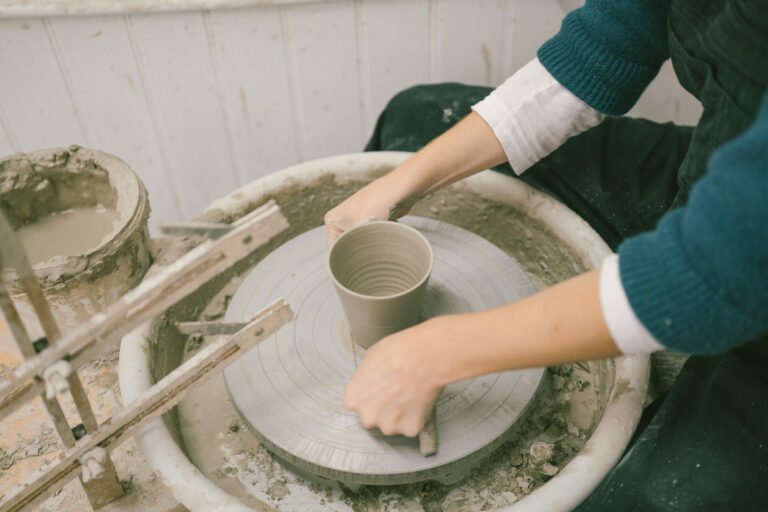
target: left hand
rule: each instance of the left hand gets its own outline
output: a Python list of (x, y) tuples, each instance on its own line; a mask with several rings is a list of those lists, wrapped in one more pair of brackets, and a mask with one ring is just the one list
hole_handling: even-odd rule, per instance
[(442, 388), (449, 383), (499, 371), (556, 365), (571, 362), (615, 357), (621, 354), (611, 335), (603, 316), (599, 293), (599, 271), (592, 271), (558, 284), (528, 298), (485, 311), (437, 317), (383, 339), (373, 346), (347, 386), (344, 405), (358, 413), (365, 428), (379, 427), (384, 434), (417, 435), (425, 423), (427, 414)]
[(364, 427), (369, 428), (377, 427), (386, 435), (400, 434), (411, 437), (416, 436), (425, 424), (429, 412), (444, 385), (437, 374), (439, 352), (433, 349), (438, 343), (433, 321), (428, 321), (416, 326), (383, 338), (372, 347), (346, 387), (344, 403), (347, 408), (357, 412)]

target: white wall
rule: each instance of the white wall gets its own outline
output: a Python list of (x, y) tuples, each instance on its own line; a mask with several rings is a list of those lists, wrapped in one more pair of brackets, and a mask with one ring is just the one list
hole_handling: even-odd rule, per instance
[[(496, 85), (533, 56), (538, 46), (557, 30), (565, 11), (581, 3), (577, 0), (357, 0), (279, 3), (257, 2), (244, 8), (138, 14), (128, 12), (96, 15), (36, 16), (30, 2), (2, 0), (0, 4), (0, 154), (75, 143), (112, 152), (126, 160), (147, 184), (153, 209), (152, 223), (190, 219), (215, 198), (265, 174), (307, 159), (360, 150), (387, 100), (400, 89), (419, 83), (450, 81)], [(700, 113), (697, 105), (678, 85), (668, 65), (632, 113), (660, 120), (694, 123)], [(59, 4), (76, 13), (97, 1), (62, 0)], [(40, 2), (50, 8), (57, 2)]]

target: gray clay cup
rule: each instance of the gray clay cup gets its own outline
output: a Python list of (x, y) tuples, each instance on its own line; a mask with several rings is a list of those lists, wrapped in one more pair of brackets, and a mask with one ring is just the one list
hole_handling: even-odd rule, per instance
[(371, 221), (344, 232), (332, 246), (329, 256), (329, 271), (349, 324), (352, 339), (364, 348), (368, 348), (385, 336), (414, 325), (419, 322), (421, 308), (434, 260), (432, 248), (424, 235), (410, 226), (390, 221)]

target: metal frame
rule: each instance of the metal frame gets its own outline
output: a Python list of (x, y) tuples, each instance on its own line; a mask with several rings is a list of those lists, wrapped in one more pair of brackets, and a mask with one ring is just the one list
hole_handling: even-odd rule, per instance
[[(180, 326), (182, 331), (199, 335), (221, 335), (203, 349), (105, 422), (99, 426), (77, 372), (78, 368), (100, 354), (114, 348), (122, 337), (143, 322), (156, 316), (252, 252), (289, 226), (275, 202), (271, 201), (230, 225), (179, 225), (166, 228), (168, 234), (204, 236), (206, 240), (174, 262), (156, 269), (137, 287), (71, 332), (61, 334), (27, 258), (5, 216), (0, 211), (0, 270), (9, 266), (15, 269), (22, 289), (33, 307), (46, 335), (42, 340), (31, 340), (4, 284), (0, 280), (0, 307), (25, 361), (0, 383), (0, 420), (31, 399), (41, 395), (65, 448), (63, 456), (28, 482), (9, 492), (6, 500), (0, 504), (0, 512), (18, 511), (43, 499), (79, 474), (94, 509), (124, 495), (108, 452), (131, 432), (175, 406), (194, 385), (213, 375), (244, 351), (266, 338), (292, 319), (290, 307), (281, 299), (261, 310), (248, 323), (230, 324), (193, 322)], [(57, 397), (69, 392), (77, 408), (82, 423), (72, 427), (64, 415)]]

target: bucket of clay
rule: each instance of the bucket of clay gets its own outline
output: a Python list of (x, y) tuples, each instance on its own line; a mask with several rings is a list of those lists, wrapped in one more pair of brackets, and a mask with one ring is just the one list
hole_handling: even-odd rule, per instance
[[(15, 154), (0, 160), (0, 207), (10, 222), (27, 253), (35, 273), (60, 327), (65, 331), (84, 321), (136, 285), (142, 278), (151, 263), (150, 244), (147, 223), (150, 210), (146, 191), (140, 180), (125, 162), (109, 154), (76, 146)], [(23, 319), (34, 318), (31, 307), (21, 292), (15, 269), (6, 269), (3, 278)]]
[[(459, 483), (414, 496), (416, 485), (356, 490), (334, 487), (324, 488), (295, 476), (267, 452), (247, 430), (227, 394), (223, 376), (218, 374), (194, 390), (172, 411), (151, 423), (136, 438), (150, 464), (161, 476), (178, 500), (193, 511), (266, 509), (271, 507), (281, 510), (421, 510), (425, 509), (458, 510), (470, 507), (516, 511), (568, 511), (587, 497), (620, 458), (639, 420), (648, 380), (649, 362), (643, 355), (548, 369), (539, 390), (547, 394), (536, 401), (543, 410), (486, 460), (472, 476)], [(221, 276), (215, 278), (165, 314), (145, 324), (122, 340), (119, 364), (120, 384), (124, 402), (132, 401), (197, 350), (201, 340), (184, 337), (174, 326), (178, 321), (221, 319), (234, 292), (252, 267), (285, 242), (322, 224), (324, 213), (354, 191), (403, 162), (409, 153), (384, 152), (343, 155), (304, 163), (261, 178), (212, 203), (197, 221), (231, 223), (271, 198), (278, 202), (291, 227)], [(597, 266), (611, 251), (586, 223), (566, 207), (513, 178), (487, 170), (421, 200), (411, 213), (446, 222), (480, 235), (516, 259), (538, 290)], [(196, 243), (196, 239), (169, 241), (157, 256), (159, 264), (173, 260)], [(553, 456), (553, 466), (537, 466), (536, 458)], [(541, 443), (544, 435), (555, 441)], [(561, 403), (563, 408), (546, 409)]]

